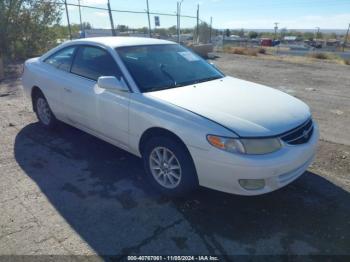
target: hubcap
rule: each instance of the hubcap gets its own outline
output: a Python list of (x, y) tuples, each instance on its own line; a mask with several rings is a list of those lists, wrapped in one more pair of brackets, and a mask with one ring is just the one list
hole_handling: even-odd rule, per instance
[(155, 180), (163, 187), (171, 189), (176, 188), (179, 184), (181, 180), (181, 167), (179, 162), (174, 153), (170, 150), (164, 147), (157, 147), (153, 149), (150, 155), (149, 161), (151, 172)]
[(39, 118), (43, 124), (48, 125), (50, 124), (51, 118), (51, 113), (48, 105), (45, 99), (41, 97), (40, 96), (37, 100), (37, 111)]

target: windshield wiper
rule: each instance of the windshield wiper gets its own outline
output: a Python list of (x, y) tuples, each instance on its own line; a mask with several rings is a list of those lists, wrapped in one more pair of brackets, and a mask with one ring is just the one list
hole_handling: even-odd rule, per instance
[(177, 83), (176, 82), (168, 72), (163, 68), (162, 72), (170, 78), (174, 83), (175, 84), (171, 86), (159, 87), (151, 88), (147, 88), (147, 91), (144, 92), (146, 92), (159, 91), (169, 89), (186, 86), (192, 85), (198, 83), (205, 82), (209, 81), (224, 78), (221, 76), (209, 77), (197, 80)]
[(199, 83), (205, 82), (218, 79), (222, 78), (222, 76), (212, 76), (214, 77), (209, 77), (201, 79), (194, 81), (194, 84)]

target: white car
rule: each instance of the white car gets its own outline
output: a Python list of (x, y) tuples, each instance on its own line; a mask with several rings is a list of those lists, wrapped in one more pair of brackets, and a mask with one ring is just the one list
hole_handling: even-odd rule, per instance
[(58, 120), (69, 124), (142, 158), (147, 176), (153, 185), (165, 194), (180, 195), (201, 186), (230, 193), (242, 195), (255, 195), (267, 193), (285, 186), (303, 174), (314, 158), (319, 135), (317, 124), (312, 120), (309, 107), (298, 99), (275, 89), (227, 76), (200, 57), (176, 43), (154, 39), (123, 37), (102, 37), (71, 41), (58, 46), (39, 58), (28, 59), (25, 64), (22, 80), (26, 95), (31, 99), (35, 113), (43, 126), (50, 128), (54, 127)]

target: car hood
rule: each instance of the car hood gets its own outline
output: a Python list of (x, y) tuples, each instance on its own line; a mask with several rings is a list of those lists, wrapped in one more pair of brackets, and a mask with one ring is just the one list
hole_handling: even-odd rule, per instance
[(230, 129), (240, 136), (245, 137), (255, 137), (272, 136), (280, 134), (290, 130), (305, 122), (311, 116), (309, 108), (305, 103), (287, 94), (272, 88), (231, 77), (224, 77), (224, 78), (188, 86), (146, 93), (146, 95), (162, 100), (188, 110), (218, 123)]

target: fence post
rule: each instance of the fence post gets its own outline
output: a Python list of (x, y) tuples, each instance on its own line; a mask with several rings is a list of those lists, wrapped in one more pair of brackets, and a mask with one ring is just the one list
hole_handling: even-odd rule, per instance
[(212, 43), (212, 17), (210, 17), (210, 28), (209, 39), (209, 43)]
[(180, 13), (179, 8), (179, 2), (177, 2), (177, 40), (179, 44), (180, 42), (180, 22), (179, 15), (180, 17), (179, 11)]
[(79, 11), (80, 27), (81, 35), (83, 35), (85, 39), (85, 33), (84, 27), (82, 22), (81, 7), (80, 0), (78, 0)]
[(72, 35), (70, 22), (68, 10), (67, 2), (66, 0), (64, 1), (66, 13), (68, 26), (69, 31), (69, 35), (71, 41), (72, 39)]
[(350, 22), (349, 24), (346, 35), (344, 40), (343, 47), (343, 53), (345, 50), (345, 48), (347, 44), (347, 40), (349, 35), (350, 26)]
[(0, 55), (0, 81), (4, 79), (4, 71), (3, 60), (1, 54)]
[(110, 0), (108, 0), (107, 4), (109, 15), (111, 27), (112, 35), (115, 36), (116, 36), (116, 31), (114, 27), (114, 25), (112, 13), (110, 5)]
[(196, 30), (196, 35), (197, 33), (196, 40), (197, 44), (199, 44), (199, 3), (197, 6), (197, 16), (196, 21), (197, 25)]
[(147, 6), (147, 12), (148, 18), (149, 32), (149, 37), (152, 38), (151, 25), (150, 19), (149, 6), (149, 2), (150, 1), (146, 0)]

